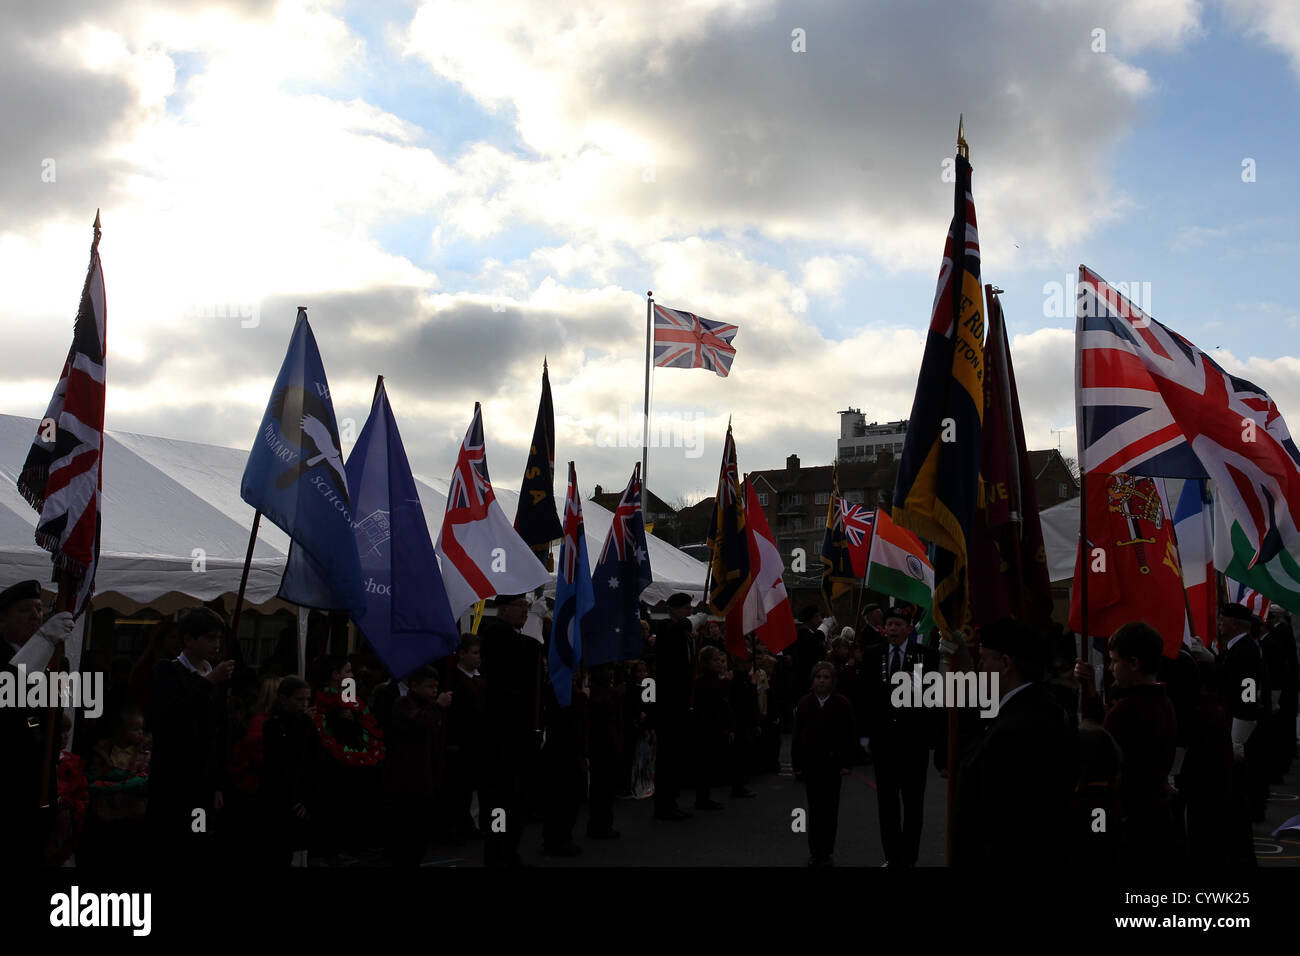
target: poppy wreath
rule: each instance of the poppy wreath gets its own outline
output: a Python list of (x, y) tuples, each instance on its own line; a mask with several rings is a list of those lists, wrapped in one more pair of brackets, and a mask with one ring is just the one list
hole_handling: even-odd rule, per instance
[[(385, 751), (382, 732), (374, 716), (362, 701), (344, 701), (338, 688), (330, 688), (317, 695), (315, 702), (315, 714), (314, 721), (326, 752), (334, 759), (348, 766), (374, 766), (383, 760)], [(350, 712), (355, 716), (359, 739), (354, 743), (346, 743), (338, 738), (330, 728), (328, 719), (331, 715)]]

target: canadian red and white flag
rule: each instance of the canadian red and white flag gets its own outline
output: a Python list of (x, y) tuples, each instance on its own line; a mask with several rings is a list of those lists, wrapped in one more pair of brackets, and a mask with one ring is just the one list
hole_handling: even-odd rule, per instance
[(451, 611), (457, 618), (478, 601), (500, 594), (522, 594), (549, 583), (550, 574), (515, 530), (497, 502), (489, 478), (480, 405), (476, 402), (473, 419), (462, 445), (448, 491), (446, 511), (435, 549), (439, 559)]
[[(756, 631), (759, 640), (774, 654), (793, 644), (796, 638), (796, 630), (789, 599), (783, 580), (784, 564), (753, 487), (746, 481), (747, 495), (746, 516), (752, 583), (743, 598), (739, 616), (734, 613), (728, 617), (728, 648), (735, 653), (745, 653), (743, 635)], [(738, 637), (740, 646), (738, 651), (734, 649)]]

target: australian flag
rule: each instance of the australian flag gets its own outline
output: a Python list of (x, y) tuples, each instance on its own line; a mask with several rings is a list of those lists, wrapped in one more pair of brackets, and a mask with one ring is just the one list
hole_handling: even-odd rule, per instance
[(584, 624), (584, 658), (588, 667), (640, 657), (642, 652), (640, 617), (640, 596), (652, 581), (641, 501), (640, 463), (636, 463), (632, 476), (618, 504), (592, 579), (595, 605)]
[[(452, 654), (459, 643), (459, 633), (447, 596), (409, 462), (381, 379), (368, 419), (347, 462), (346, 473), (354, 506), (356, 547), (364, 580), (366, 607), (362, 633), (391, 674), (399, 679), (417, 668)], [(317, 577), (301, 548), (293, 548), (278, 596), (297, 605), (328, 608), (340, 606), (324, 582)]]
[(582, 654), (581, 633), (584, 619), (594, 604), (591, 578), (574, 463), (570, 462), (562, 541), (557, 572), (555, 607), (549, 654), (550, 679), (560, 707), (568, 707), (571, 702), (572, 675), (577, 670)]
[(291, 341), (243, 474), (240, 497), (288, 534), (292, 541), (290, 561), (299, 549), (319, 578), (327, 584), (337, 607), (345, 607), (359, 625), (368, 612), (363, 577), (353, 530), (354, 517), (331, 397), (318, 348), (304, 308), (300, 308)]

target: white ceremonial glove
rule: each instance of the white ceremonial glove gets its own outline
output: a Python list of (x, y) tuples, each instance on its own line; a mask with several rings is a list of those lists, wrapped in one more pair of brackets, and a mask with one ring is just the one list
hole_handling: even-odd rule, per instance
[(540, 642), (543, 640), (543, 623), (548, 611), (544, 597), (537, 597), (530, 604), (526, 620), (520, 631), (523, 635), (531, 637)]
[(11, 658), (11, 664), (15, 666), (21, 664), (29, 671), (44, 671), (52, 657), (56, 643), (68, 640), (73, 632), (76, 620), (70, 612), (59, 612), (51, 617)]
[(1187, 747), (1176, 747), (1175, 752), (1174, 761), (1170, 771), (1170, 778), (1172, 783), (1173, 778), (1181, 773), (1187, 750)]
[(870, 753), (869, 738), (863, 737), (859, 739), (859, 743), (864, 752)]
[(819, 629), (826, 637), (829, 637), (831, 629), (835, 626), (835, 620), (833, 616), (825, 617)]
[(959, 652), (963, 645), (959, 642), (951, 640), (947, 638), (941, 638), (939, 645), (939, 651), (942, 657), (950, 657), (955, 655)]
[(1245, 720), (1233, 717), (1231, 734), (1234, 759), (1238, 761), (1245, 761), (1245, 746), (1256, 726), (1256, 721)]
[(697, 631), (706, 624), (710, 617), (709, 613), (703, 612), (698, 612), (689, 616), (689, 621), (693, 632)]

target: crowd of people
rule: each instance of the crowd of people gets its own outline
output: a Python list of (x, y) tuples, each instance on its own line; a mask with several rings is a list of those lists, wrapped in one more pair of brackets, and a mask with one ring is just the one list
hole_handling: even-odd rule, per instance
[[(531, 831), (548, 857), (575, 856), (583, 850), (574, 832), (586, 803), (585, 840), (616, 840), (615, 800), (645, 798), (649, 814), (666, 823), (727, 811), (730, 801), (753, 800), (755, 776), (781, 773), (784, 740), (790, 738), (790, 768), (805, 788), (809, 866), (833, 865), (842, 781), (856, 766), (873, 768), (883, 860), (891, 868), (917, 865), (924, 829), (942, 829), (943, 820), (925, 820), (925, 794), (932, 766), (947, 777), (950, 734), (957, 754), (952, 859), (957, 866), (1039, 866), (1062, 860), (1081, 866), (1187, 861), (1243, 867), (1254, 862), (1251, 821), (1261, 819), (1270, 784), (1288, 771), (1296, 751), (1297, 645), (1286, 614), (1276, 609), (1265, 626), (1239, 604), (1221, 608), (1215, 648), (1190, 638), (1175, 658), (1164, 657), (1161, 635), (1137, 621), (1110, 637), (1101, 683), (1068, 632), (1039, 633), (1009, 619), (981, 627), (968, 646), (917, 633), (917, 608), (869, 604), (844, 628), (812, 606), (802, 609), (796, 642), (775, 655), (750, 635), (742, 653), (726, 644), (722, 624), (683, 593), (643, 621), (643, 657), (575, 672), (569, 706), (561, 707), (546, 675), (547, 620), (538, 641), (528, 617), (546, 617), (545, 601), (504, 594), (452, 655), (394, 681), (370, 654), (322, 655), (300, 677), (281, 655), (257, 670), (222, 657), (230, 624), (216, 611), (202, 606), (157, 623), (144, 658), (112, 666), (104, 719), (78, 730), (76, 753), (63, 744), (45, 782), (52, 799), (40, 810), (43, 719), (9, 707), (2, 732), (25, 776), (7, 791), (13, 819), (31, 821), (31, 860), (91, 866), (142, 858), (187, 865), (259, 861), (269, 866), (371, 862), (418, 866), (435, 844), (492, 866), (519, 866), (521, 840)], [(890, 698), (898, 680), (915, 680), (916, 671), (972, 670), (996, 678), (997, 716), (981, 716), (978, 708), (900, 707)], [(0, 593), (0, 632), (9, 661), (31, 640), (52, 642), (68, 635), (67, 614), (43, 620), (39, 585), (33, 580)]]

